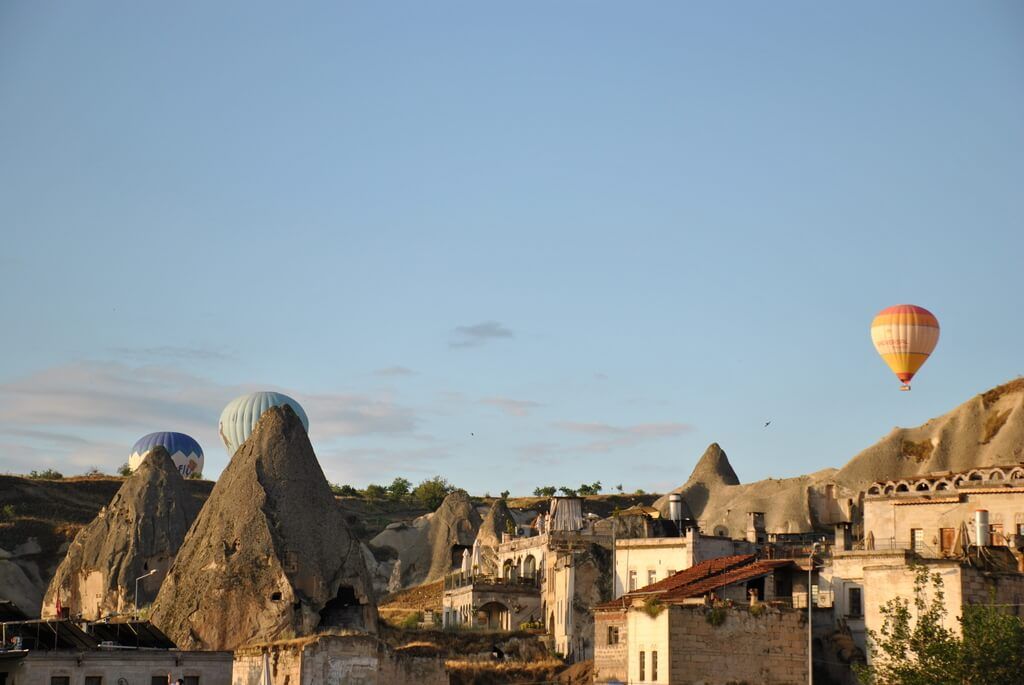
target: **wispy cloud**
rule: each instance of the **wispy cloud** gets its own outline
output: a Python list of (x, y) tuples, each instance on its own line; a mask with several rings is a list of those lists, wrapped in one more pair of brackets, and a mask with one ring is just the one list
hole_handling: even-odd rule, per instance
[(373, 372), (375, 376), (386, 377), (402, 377), (415, 375), (415, 371), (403, 366), (391, 366), (389, 367), (377, 369)]
[(528, 400), (520, 400), (502, 397), (490, 397), (480, 400), (481, 404), (493, 406), (498, 408), (508, 415), (520, 417), (527, 416), (532, 410), (542, 406), (539, 402)]
[(200, 346), (152, 346), (150, 347), (117, 347), (110, 350), (120, 358), (144, 362), (161, 361), (221, 361), (235, 358), (236, 354), (224, 348)]
[(25, 456), (41, 452), (65, 463), (111, 468), (124, 461), (135, 437), (157, 430), (177, 430), (191, 434), (204, 446), (208, 457), (221, 446), (216, 427), (224, 405), (235, 396), (258, 389), (280, 389), (299, 400), (310, 419), (310, 435), (315, 444), (353, 436), (411, 436), (418, 426), (415, 412), (388, 397), (337, 393), (307, 394), (293, 389), (268, 386), (222, 384), (169, 366), (131, 365), (119, 362), (83, 361), (46, 369), (0, 385), (0, 440), (9, 449), (0, 456), (6, 464), (11, 454)]
[(387, 484), (396, 477), (401, 476), (414, 481), (443, 473), (444, 469), (443, 463), (452, 456), (444, 446), (431, 446), (418, 448), (357, 447), (325, 452), (320, 458), (328, 478), (334, 482), (363, 486), (369, 483)]
[(452, 337), (449, 342), (449, 348), (465, 348), (481, 346), (493, 340), (501, 339), (514, 338), (514, 332), (497, 321), (486, 321), (472, 325), (456, 327), (452, 332)]
[(590, 452), (605, 452), (615, 449), (633, 446), (645, 441), (677, 436), (692, 431), (693, 427), (688, 424), (676, 422), (649, 423), (621, 426), (600, 422), (583, 422), (564, 421), (551, 424), (554, 428), (595, 438), (577, 449)]

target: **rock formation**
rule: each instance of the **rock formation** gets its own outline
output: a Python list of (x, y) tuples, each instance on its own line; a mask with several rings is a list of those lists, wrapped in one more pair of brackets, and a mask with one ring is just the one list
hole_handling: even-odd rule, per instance
[[(766, 531), (776, 533), (791, 533), (808, 532), (821, 523), (812, 511), (809, 488), (835, 474), (834, 468), (807, 476), (784, 479), (767, 479), (748, 484), (740, 484), (726, 454), (716, 442), (708, 447), (685, 484), (672, 491), (683, 494), (684, 512), (688, 509), (690, 517), (696, 519), (705, 534), (718, 534), (741, 539), (746, 531), (747, 511), (765, 512)], [(668, 498), (666, 494), (653, 504), (664, 515), (668, 515)]]
[(350, 534), (321, 469), (302, 424), (289, 406), (267, 409), (251, 435), (232, 458), (188, 534), (154, 604), (151, 620), (183, 649), (229, 650), (254, 641), (270, 641), (306, 635), (332, 627), (376, 631), (376, 608), (359, 543)]
[(914, 428), (895, 428), (881, 440), (853, 457), (835, 476), (837, 483), (850, 490), (862, 490), (874, 481), (899, 479), (945, 471), (959, 472), (979, 467), (1016, 464), (1024, 460), (1024, 378), (1019, 378), (976, 396), (949, 412)]
[(481, 524), (476, 537), (476, 542), (480, 544), (480, 550), (481, 562), (479, 572), (486, 575), (498, 575), (496, 548), (502, 539), (502, 535), (507, 532), (510, 526), (514, 527), (518, 525), (504, 499), (496, 499), (490, 507)]
[[(107, 615), (132, 612), (136, 602), (141, 607), (152, 602), (198, 512), (198, 505), (186, 490), (182, 478), (166, 450), (159, 446), (123, 484), (109, 504), (77, 535), (51, 581), (42, 601), (41, 615), (45, 618), (55, 616), (58, 591), (61, 603), (74, 616), (80, 614), (84, 619), (95, 620)], [(138, 582), (138, 598), (134, 597), (136, 579), (148, 573), (154, 574)]]
[[(980, 394), (944, 415), (915, 428), (896, 428), (880, 441), (856, 455), (841, 469), (826, 469), (796, 478), (768, 479), (741, 485), (725, 454), (717, 444), (712, 444), (701, 458), (686, 483), (673, 491), (681, 493), (692, 517), (697, 519), (706, 535), (715, 532), (742, 538), (746, 528), (746, 513), (752, 511), (765, 512), (766, 530), (770, 533), (796, 533), (827, 528), (836, 522), (854, 520), (860, 495), (872, 482), (902, 479), (938, 472), (960, 472), (979, 467), (1017, 464), (1024, 460), (1024, 379), (1017, 379)], [(668, 500), (666, 495), (654, 504), (666, 516), (668, 511)]]
[(456, 491), (447, 496), (436, 512), (417, 518), (411, 525), (394, 523), (370, 541), (370, 547), (375, 550), (390, 550), (398, 559), (394, 562), (399, 578), (392, 586), (407, 587), (439, 579), (461, 563), (463, 550), (471, 548), (482, 522), (480, 514), (464, 491)]

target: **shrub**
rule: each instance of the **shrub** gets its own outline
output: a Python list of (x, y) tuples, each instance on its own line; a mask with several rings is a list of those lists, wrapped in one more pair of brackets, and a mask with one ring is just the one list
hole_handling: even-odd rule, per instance
[(58, 480), (63, 479), (63, 474), (51, 468), (48, 468), (42, 471), (38, 471), (34, 470), (30, 472), (28, 476), (30, 479), (53, 480)]
[(89, 466), (82, 476), (89, 477), (101, 477), (106, 475), (99, 468), (95, 466)]
[(726, 619), (726, 608), (719, 606), (714, 606), (706, 613), (706, 619), (709, 624), (715, 627), (722, 625)]
[(416, 612), (408, 615), (400, 622), (400, 627), (404, 629), (413, 629), (417, 628), (424, 618), (422, 612)]
[(339, 496), (359, 497), (362, 494), (356, 488), (350, 485), (342, 485), (331, 483), (330, 488), (333, 494)]
[(117, 470), (117, 474), (122, 477), (127, 477), (131, 475), (132, 471), (128, 463), (126, 462), (119, 466)]
[(655, 597), (651, 596), (646, 599), (645, 600), (642, 606), (642, 611), (652, 618), (656, 618), (665, 609), (665, 605)]
[(558, 489), (554, 486), (544, 486), (542, 487), (538, 487), (533, 490), (533, 495), (537, 497), (551, 497), (555, 495)]
[(0, 521), (10, 521), (14, 519), (16, 515), (15, 508), (13, 504), (7, 504), (0, 508)]

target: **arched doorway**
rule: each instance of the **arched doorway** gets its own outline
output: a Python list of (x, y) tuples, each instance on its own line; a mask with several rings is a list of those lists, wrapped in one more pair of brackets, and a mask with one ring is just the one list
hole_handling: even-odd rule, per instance
[(508, 608), (502, 603), (495, 601), (491, 601), (481, 606), (477, 612), (477, 627), (486, 628), (492, 630), (510, 630), (510, 613)]

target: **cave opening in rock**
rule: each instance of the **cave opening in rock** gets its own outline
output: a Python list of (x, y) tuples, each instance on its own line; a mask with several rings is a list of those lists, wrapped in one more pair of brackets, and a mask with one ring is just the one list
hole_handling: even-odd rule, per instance
[(365, 628), (362, 606), (357, 599), (354, 588), (342, 584), (339, 588), (335, 598), (329, 601), (320, 612), (320, 627), (334, 627), (360, 629)]

